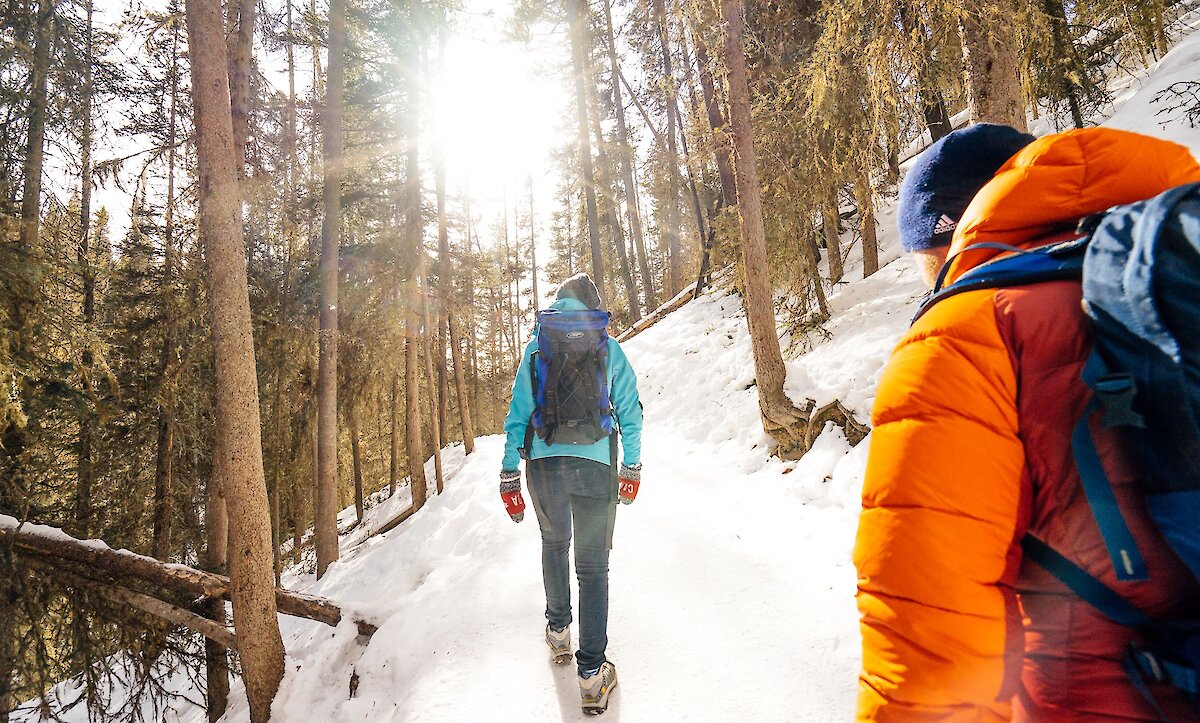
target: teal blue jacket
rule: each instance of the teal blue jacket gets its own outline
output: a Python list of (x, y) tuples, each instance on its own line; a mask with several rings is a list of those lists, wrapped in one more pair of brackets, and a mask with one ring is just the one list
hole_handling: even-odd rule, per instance
[[(609, 337), (607, 353), (607, 374), (610, 397), (620, 422), (620, 438), (624, 464), (632, 465), (640, 462), (641, 437), (643, 418), (635, 374), (618, 342)], [(533, 354), (537, 346), (535, 329), (534, 338), (526, 347), (513, 384), (512, 399), (505, 423), (506, 441), (502, 470), (517, 470), (519, 466), (519, 448), (524, 444), (526, 432), (535, 406), (530, 370)], [(610, 442), (606, 438), (590, 445), (547, 444), (534, 434), (530, 459), (560, 456), (571, 456), (610, 464)], [(587, 310), (586, 305), (574, 299), (566, 298), (555, 302), (551, 308), (562, 311)]]

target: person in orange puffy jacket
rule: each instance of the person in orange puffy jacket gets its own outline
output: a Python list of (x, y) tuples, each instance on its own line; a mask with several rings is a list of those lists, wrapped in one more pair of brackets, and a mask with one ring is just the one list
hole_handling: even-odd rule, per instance
[[(946, 298), (923, 315), (898, 343), (881, 380), (873, 411), (873, 432), (855, 551), (863, 651), (856, 719), (875, 721), (1146, 721), (1160, 719), (1127, 678), (1122, 660), (1135, 631), (1113, 623), (1037, 565), (1022, 559), (1021, 539), (1030, 532), (1152, 617), (1168, 617), (1200, 608), (1200, 588), (1154, 529), (1138, 497), (1138, 467), (1110, 431), (1093, 426), (1097, 447), (1125, 519), (1146, 559), (1149, 581), (1118, 583), (1081, 486), (1069, 439), (1090, 395), (1079, 376), (1092, 345), (1078, 281), (1054, 281), (1025, 286), (970, 291)], [(1200, 167), (1183, 146), (1138, 134), (1104, 128), (1081, 129), (1014, 143), (1013, 155), (995, 170), (991, 156), (975, 148), (989, 133), (978, 126), (951, 134), (922, 154), (901, 190), (901, 232), (906, 248), (929, 248), (932, 228), (953, 226), (946, 283), (1004, 251), (964, 247), (991, 241), (1027, 249), (1073, 237), (1079, 220), (1113, 206), (1142, 200), (1175, 186), (1200, 180)], [(1152, 685), (1152, 693), (1174, 721), (1196, 720), (1196, 713), (1174, 688)], [(972, 197), (958, 219), (939, 199), (939, 188)]]

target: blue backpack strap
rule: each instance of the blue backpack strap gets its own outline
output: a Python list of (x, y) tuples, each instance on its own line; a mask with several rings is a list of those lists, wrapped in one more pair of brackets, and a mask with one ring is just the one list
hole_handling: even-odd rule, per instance
[[(1099, 395), (1094, 395), (1072, 432), (1072, 451), (1085, 495), (1103, 539), (1118, 580), (1124, 582), (1148, 579), (1148, 574), (1144, 562), (1117, 502), (1110, 482), (1103, 468), (1089, 425), (1090, 414), (1104, 405)], [(1099, 355), (1093, 351), (1089, 356), (1082, 374), (1083, 381), (1093, 389), (1104, 376), (1106, 369)]]
[[(1063, 583), (1080, 598), (1117, 624), (1140, 630), (1154, 640), (1154, 624), (1148, 616), (1043, 541), (1027, 533), (1021, 542), (1025, 556), (1038, 564)], [(1165, 711), (1152, 692), (1148, 682), (1166, 683), (1182, 690), (1190, 696), (1194, 704), (1200, 694), (1200, 673), (1190, 661), (1183, 662), (1167, 657), (1137, 643), (1132, 643), (1127, 650), (1124, 667), (1131, 684), (1153, 709), (1160, 720), (1169, 721)], [(1164, 629), (1159, 634), (1172, 635), (1171, 629)]]
[[(988, 242), (971, 245), (956, 254), (943, 265), (933, 289), (913, 318), (913, 323), (939, 301), (963, 293), (980, 289), (1022, 286), (1042, 282), (1081, 278), (1084, 253), (1088, 240), (1087, 236), (1030, 250), (1000, 243)], [(949, 286), (942, 287), (954, 257), (976, 249), (992, 249), (1010, 252), (1011, 255), (998, 258), (971, 269)]]
[(1039, 538), (1026, 533), (1021, 542), (1025, 556), (1041, 566), (1062, 582), (1080, 598), (1118, 624), (1140, 629), (1151, 622), (1146, 615)]

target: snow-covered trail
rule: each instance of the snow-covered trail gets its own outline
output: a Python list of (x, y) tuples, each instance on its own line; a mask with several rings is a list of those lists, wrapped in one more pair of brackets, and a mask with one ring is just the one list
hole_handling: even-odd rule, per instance
[[(620, 682), (607, 721), (827, 721), (850, 718), (859, 651), (850, 559), (856, 504), (857, 490), (837, 482), (859, 478), (863, 455), (849, 450), (839, 433), (828, 432), (802, 469), (768, 457), (749, 378), (753, 378), (738, 299), (718, 294), (702, 299), (626, 346), (641, 379), (648, 420), (643, 442), (645, 475), (638, 501), (618, 511), (610, 578), (609, 656), (618, 666)], [(540, 566), (540, 538), (534, 514), (515, 525), (505, 515), (495, 487), (504, 438), (481, 438), (473, 455), (464, 458), (461, 447), (448, 449), (446, 491), (400, 528), (362, 543), (360, 532), (343, 539), (343, 557), (319, 583), (305, 575), (288, 582), (375, 615), (383, 624), (367, 647), (358, 646), (350, 629), (339, 629), (331, 642), (329, 628), (288, 620), (284, 633), (292, 664), (275, 711), (286, 721), (521, 721), (582, 720), (573, 666), (553, 666), (542, 639), (544, 602)], [(407, 503), (402, 498), (376, 507), (365, 527), (377, 526)], [(360, 678), (355, 699), (348, 698), (352, 668)], [(245, 712), (231, 709), (230, 720), (240, 720)]]

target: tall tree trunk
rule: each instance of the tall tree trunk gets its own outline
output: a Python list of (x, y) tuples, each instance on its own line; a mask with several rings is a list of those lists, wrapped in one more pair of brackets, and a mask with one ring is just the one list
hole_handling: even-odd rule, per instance
[[(436, 357), (435, 362), (438, 374), (438, 393), (439, 429), (443, 438), (449, 438), (448, 426), (449, 385), (446, 361), (447, 353), (446, 331), (449, 323), (451, 304), (451, 278), (452, 260), (450, 256), (446, 207), (446, 175), (443, 142), (440, 134), (436, 143), (435, 170), (436, 201), (438, 218), (437, 309)], [(445, 86), (445, 18), (439, 23), (438, 42), (438, 64), (439, 84)]]
[(389, 497), (395, 494), (399, 475), (399, 445), (398, 422), (398, 376), (394, 373), (391, 378), (390, 413), (389, 423), (390, 435)]
[(714, 145), (714, 153), (720, 182), (722, 203), (726, 208), (737, 205), (736, 184), (730, 153), (730, 147), (724, 137), (729, 133), (716, 92), (716, 87), (712, 71), (712, 63), (701, 33), (693, 32), (700, 82), (707, 118), (715, 137), (719, 139)]
[(863, 272), (864, 279), (879, 270), (879, 262), (874, 203), (874, 194), (868, 170), (864, 169), (859, 175), (855, 184), (856, 200), (860, 215), (860, 232), (862, 240)]
[(350, 401), (346, 408), (346, 414), (348, 429), (351, 441), (353, 473), (354, 481), (356, 520), (361, 524), (364, 516), (364, 496), (362, 466), (359, 431), (356, 405), (354, 401)]
[(1023, 131), (1028, 130), (1020, 83), (1018, 49), (1011, 41), (1011, 24), (1014, 13), (1008, 0), (966, 0), (960, 7), (959, 24), (965, 67), (965, 80), (971, 123), (985, 122), (1006, 124)]
[(436, 490), (439, 495), (444, 491), (444, 480), (441, 451), (443, 445), (440, 424), (441, 414), (432, 359), (432, 341), (434, 329), (429, 308), (426, 278), (423, 267), (421, 273), (421, 282), (423, 322), (423, 353), (425, 361), (425, 373), (429, 396), (432, 455), (434, 461)]
[(662, 87), (667, 118), (666, 137), (668, 188), (666, 229), (662, 232), (666, 236), (668, 255), (668, 282), (667, 297), (672, 297), (679, 292), (683, 284), (678, 202), (679, 194), (679, 167), (676, 136), (676, 114), (671, 110), (675, 107), (676, 87), (670, 50), (668, 20), (664, 0), (652, 0), (652, 10), (656, 20), (662, 63)]
[(915, 17), (912, 9), (908, 2), (898, 2), (897, 7), (900, 23), (908, 36), (915, 39), (918, 61), (920, 65), (917, 69), (917, 93), (926, 125), (931, 137), (931, 143), (935, 142), (953, 130), (943, 97), (938, 87), (932, 62), (934, 56), (929, 39), (929, 28), (920, 18)]
[[(606, 149), (606, 145), (598, 113), (590, 114), (589, 123), (595, 136), (597, 147), (596, 170), (596, 183), (603, 200), (603, 222), (611, 230), (613, 246), (616, 252), (619, 272), (624, 285), (628, 302), (628, 322), (631, 327), (641, 318), (636, 288), (625, 247), (625, 236), (618, 217), (619, 207), (614, 190), (613, 168)], [(595, 81), (589, 69), (586, 79), (588, 86), (595, 87)], [(595, 106), (601, 105), (596, 99)], [(615, 300), (610, 300), (611, 307)]]
[[(205, 498), (205, 533), (206, 537), (204, 569), (220, 574), (227, 574), (228, 515), (225, 501), (221, 491), (219, 481), (214, 475), (206, 485)], [(229, 663), (228, 650), (214, 641), (205, 639), (207, 713), (210, 723), (214, 723), (224, 715), (228, 704), (229, 684)], [(221, 625), (225, 625), (228, 619), (225, 601), (211, 597), (203, 604), (203, 615)], [(297, 542), (296, 551), (300, 550)]]
[(408, 99), (407, 118), (405, 200), (406, 253), (410, 278), (406, 284), (405, 363), (406, 430), (406, 452), (413, 509), (419, 509), (424, 505), (427, 495), (427, 480), (425, 476), (420, 391), (419, 337), (421, 324), (422, 292), (421, 266), (423, 254), (423, 225), (419, 168), (420, 100), (418, 64), (420, 56), (420, 34), (415, 19), (420, 10), (420, 0), (408, 0), (413, 24), (406, 75)]
[(535, 220), (534, 211), (533, 178), (531, 173), (529, 180), (529, 191), (528, 198), (529, 202), (530, 248), (531, 273), (533, 308), (533, 312), (535, 317), (541, 303), (541, 298), (538, 289), (538, 268), (536, 252)]
[(240, 179), (245, 177), (251, 108), (250, 87), (250, 76), (252, 68), (252, 52), (257, 0), (229, 0), (226, 6), (228, 17), (228, 29), (229, 75), (234, 151)]
[(588, 233), (591, 246), (592, 278), (600, 294), (604, 306), (612, 300), (607, 285), (602, 257), (591, 143), (590, 138), (587, 81), (588, 48), (587, 37), (587, 19), (588, 7), (585, 0), (564, 0), (568, 20), (576, 98), (577, 142), (579, 146), (580, 161), (582, 172)]
[(455, 316), (451, 315), (448, 319), (448, 333), (450, 345), (456, 394), (458, 401), (462, 429), (465, 454), (469, 455), (473, 453), (475, 432), (471, 411), (473, 406), (466, 388), (457, 322)]
[(1074, 77), (1079, 65), (1076, 61), (1075, 49), (1071, 40), (1066, 11), (1062, 0), (1042, 0), (1042, 9), (1050, 23), (1053, 70), (1060, 93), (1066, 98), (1075, 128), (1084, 128), (1084, 120), (1080, 100), (1080, 84)]
[[(840, 282), (844, 274), (843, 261), (841, 254), (839, 228), (840, 220), (838, 196), (837, 188), (831, 188), (826, 192), (824, 201), (821, 206), (822, 225), (826, 242), (830, 283)], [(814, 282), (819, 283), (819, 271), (818, 276), (814, 277)]]
[(283, 646), (277, 622), (270, 544), (269, 514), (263, 469), (256, 367), (248, 293), (236, 160), (233, 146), (226, 54), (219, 0), (187, 0), (187, 22), (191, 67), (198, 166), (199, 226), (205, 248), (212, 319), (217, 395), (213, 475), (236, 515), (230, 515), (231, 575), (234, 622), (241, 644), (240, 655), (252, 722), (263, 723), (269, 719), (271, 704), (283, 675)]
[(169, 77), (168, 162), (167, 195), (164, 217), (164, 253), (162, 289), (164, 316), (164, 335), (159, 364), (160, 393), (155, 478), (152, 554), (158, 559), (168, 560), (170, 552), (173, 472), (176, 404), (176, 319), (173, 289), (175, 269), (174, 227), (175, 175), (177, 132), (177, 107), (179, 66), (178, 59), (178, 30), (173, 26), (171, 67)]
[[(91, 337), (95, 320), (95, 288), (96, 280), (91, 251), (92, 152), (93, 136), (92, 105), (94, 90), (92, 66), (93, 50), (93, 26), (94, 2), (87, 0), (86, 9), (84, 79), (81, 95), (81, 174), (80, 229), (78, 261), (81, 276), (83, 329), (87, 343), (81, 356), (81, 363), (84, 389), (93, 389), (91, 377), (94, 358), (91, 346)], [(94, 419), (89, 408), (85, 407), (85, 411), (80, 415), (77, 457), (77, 484), (74, 511), (76, 533), (85, 538), (90, 538), (90, 521), (92, 514), (91, 492), (94, 478), (93, 459), (93, 429)], [(7, 711), (6, 705), (0, 700), (0, 711)]]
[(796, 427), (803, 417), (784, 392), (785, 371), (775, 324), (773, 294), (769, 277), (760, 185), (757, 172), (750, 108), (750, 93), (742, 40), (744, 24), (741, 0), (721, 0), (722, 19), (726, 26), (725, 53), (739, 215), (741, 220), (742, 247), (746, 278), (745, 307), (752, 344), (760, 408), (764, 429), (778, 442), (783, 455), (794, 454), (802, 444), (796, 437)]
[(624, 105), (619, 78), (620, 74), (616, 52), (611, 12), (611, 0), (604, 0), (605, 25), (607, 42), (606, 47), (610, 68), (610, 83), (612, 87), (614, 112), (616, 120), (618, 165), (622, 184), (624, 188), (626, 215), (630, 235), (635, 247), (647, 313), (658, 307), (653, 274), (650, 270), (645, 249), (645, 237), (637, 203), (637, 188), (633, 181), (632, 164), (633, 149), (630, 144)]
[(1165, 31), (1164, 4), (1163, 0), (1154, 0), (1150, 5), (1149, 11), (1152, 16), (1152, 23), (1155, 45), (1159, 58), (1163, 57), (1168, 51), (1168, 43)]
[(316, 572), (318, 579), (339, 556), (336, 519), (338, 514), (337, 401), (338, 292), (342, 166), (342, 125), (344, 94), (344, 62), (346, 35), (345, 0), (331, 0), (328, 62), (323, 123), (324, 145), (324, 196), (325, 214), (322, 228), (320, 334), (318, 386), (318, 483), (316, 493), (315, 545), (317, 556)]

